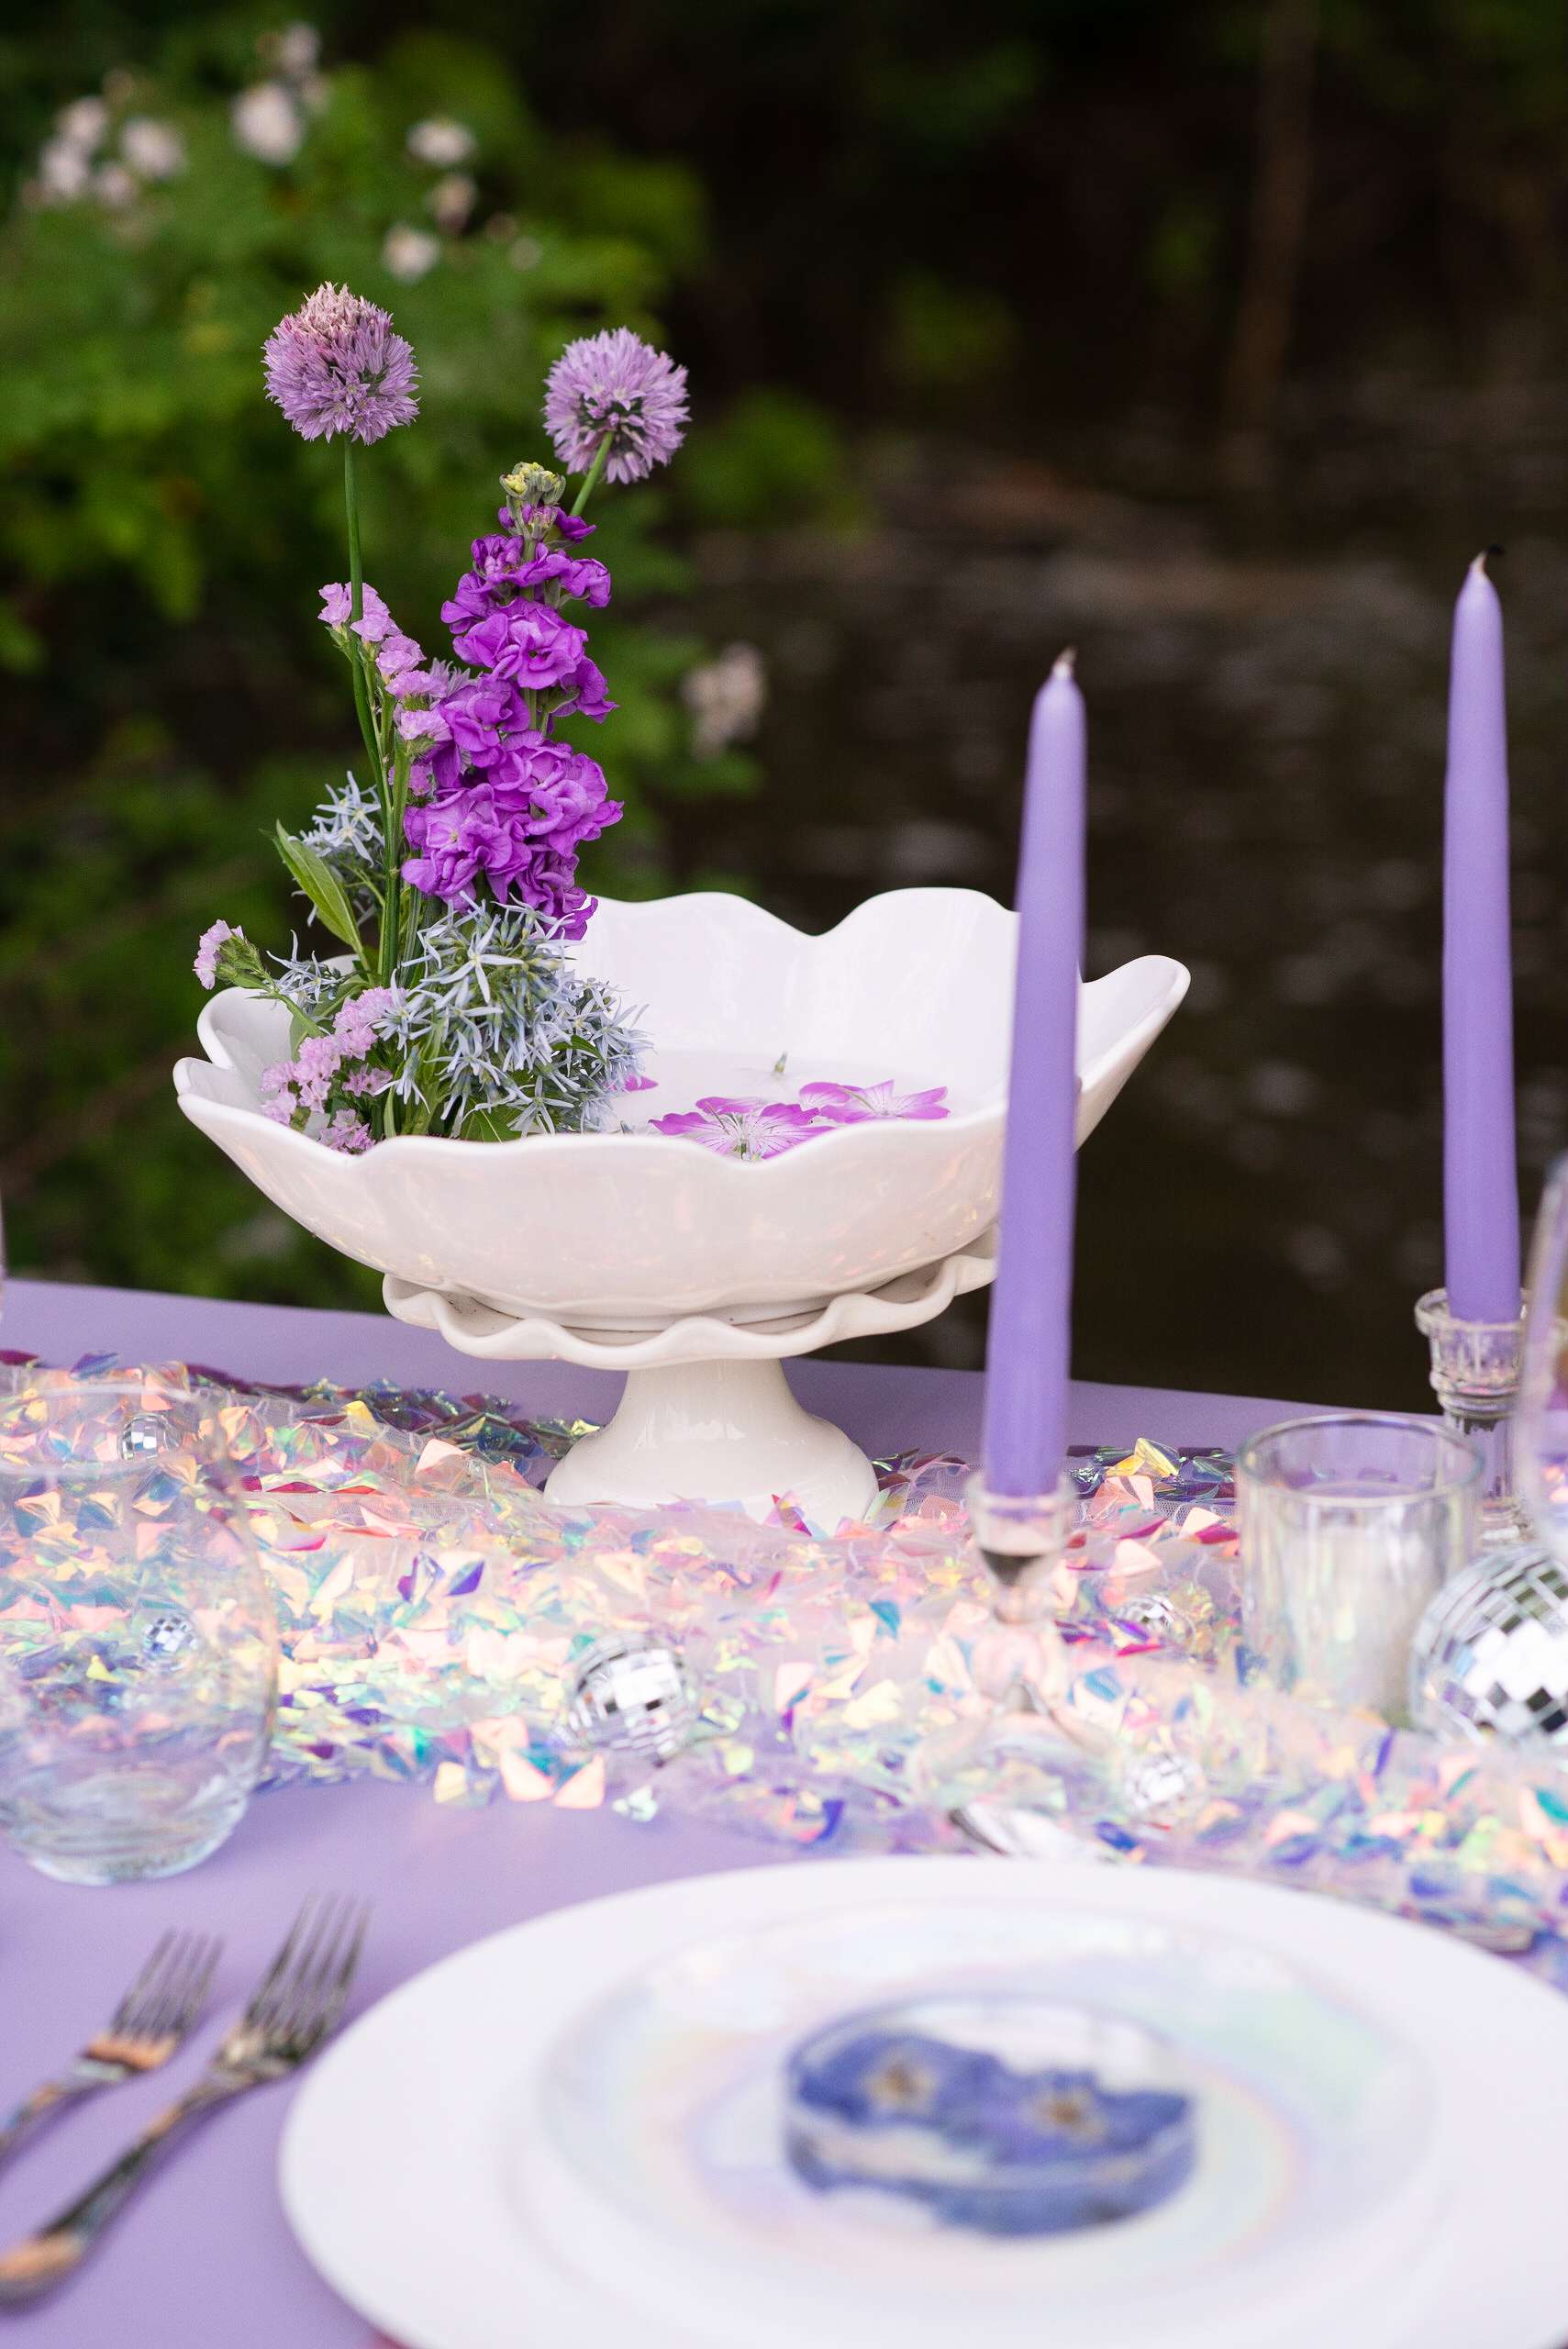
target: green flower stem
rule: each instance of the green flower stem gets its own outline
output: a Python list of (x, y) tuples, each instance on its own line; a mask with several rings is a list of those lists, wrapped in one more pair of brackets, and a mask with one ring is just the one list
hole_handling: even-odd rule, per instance
[(344, 437), (344, 489), (350, 574), (350, 651), (356, 709), (364, 744), (370, 760), (373, 781), (386, 812), (386, 779), (373, 722), (368, 682), (365, 670), (365, 649), (353, 626), (363, 618), (363, 571), (360, 518), (352, 437)]
[(380, 942), (380, 976), (383, 985), (392, 984), (397, 963), (402, 926), (402, 898), (405, 887), (400, 872), (405, 812), (406, 807), (411, 756), (407, 744), (399, 740), (395, 747), (390, 799), (384, 845), (384, 887)]
[(595, 487), (597, 484), (614, 440), (614, 432), (606, 432), (599, 443), (570, 512), (573, 518), (582, 514)]

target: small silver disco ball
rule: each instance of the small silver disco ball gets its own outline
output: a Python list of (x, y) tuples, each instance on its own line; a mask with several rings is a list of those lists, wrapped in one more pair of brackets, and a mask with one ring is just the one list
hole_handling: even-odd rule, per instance
[(1523, 1541), (1480, 1554), (1448, 1582), (1429, 1605), (1414, 1636), (1410, 1669), (1410, 1712), (1416, 1726), (1435, 1735), (1558, 1745), (1568, 1762), (1568, 1570), (1535, 1541)]
[(679, 1649), (651, 1634), (630, 1632), (606, 1635), (593, 1643), (577, 1663), (573, 1677), (568, 1717), (571, 1732), (581, 1743), (633, 1753), (651, 1762), (666, 1762), (688, 1742), (698, 1717), (698, 1702)]
[(138, 1413), (127, 1420), (120, 1433), (119, 1447), (122, 1456), (128, 1459), (154, 1456), (162, 1450), (164, 1440), (161, 1423), (158, 1414)]

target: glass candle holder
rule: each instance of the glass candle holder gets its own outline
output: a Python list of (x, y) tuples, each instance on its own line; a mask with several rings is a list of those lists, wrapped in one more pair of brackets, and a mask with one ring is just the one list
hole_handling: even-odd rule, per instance
[(1051, 1492), (1024, 1497), (992, 1493), (978, 1474), (966, 1487), (973, 1552), (984, 1568), (992, 1594), (993, 1622), (976, 1642), (971, 1664), (976, 1687), (1001, 1706), (1042, 1709), (1065, 1684), (1065, 1653), (1054, 1624), (1058, 1571), (1074, 1525), (1077, 1496), (1073, 1479), (1064, 1475)]
[(1524, 1338), (1523, 1306), (1518, 1319), (1502, 1322), (1464, 1321), (1451, 1313), (1443, 1288), (1424, 1294), (1414, 1309), (1418, 1327), (1429, 1342), (1430, 1381), (1447, 1426), (1478, 1445), (1484, 1461), (1478, 1532), (1482, 1544), (1514, 1542), (1529, 1524), (1516, 1488), (1513, 1436), (1515, 1405), (1518, 1397)]
[(1303, 1698), (1404, 1720), (1409, 1654), (1417, 1625), (1435, 1592), (1473, 1554), (1483, 1461), (1470, 1439), (1439, 1421), (1398, 1414), (1332, 1413), (1282, 1423), (1250, 1439), (1237, 1456), (1236, 1475), (1241, 1563), (1243, 1638), (1271, 1680)]

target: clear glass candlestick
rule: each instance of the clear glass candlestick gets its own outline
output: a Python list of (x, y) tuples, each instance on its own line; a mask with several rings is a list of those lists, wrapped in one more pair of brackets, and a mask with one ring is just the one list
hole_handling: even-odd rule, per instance
[(1052, 1492), (1025, 1497), (994, 1494), (976, 1475), (966, 1487), (973, 1549), (985, 1571), (992, 1591), (993, 1620), (975, 1644), (972, 1665), (976, 1687), (1004, 1709), (1045, 1709), (1066, 1685), (1065, 1650), (1053, 1623), (1059, 1598), (1058, 1572), (1074, 1525), (1077, 1496), (1073, 1480), (1064, 1475)]
[(1422, 1297), (1416, 1307), (1416, 1321), (1430, 1348), (1430, 1381), (1447, 1425), (1479, 1446), (1484, 1464), (1478, 1537), (1483, 1546), (1517, 1542), (1529, 1523), (1516, 1487), (1512, 1420), (1519, 1389), (1524, 1329), (1523, 1308), (1513, 1321), (1485, 1322), (1461, 1319), (1450, 1310), (1446, 1290), (1436, 1289)]

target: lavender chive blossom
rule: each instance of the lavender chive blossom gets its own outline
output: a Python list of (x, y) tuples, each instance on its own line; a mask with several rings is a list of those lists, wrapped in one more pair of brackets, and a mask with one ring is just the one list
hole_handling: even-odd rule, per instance
[(395, 427), (412, 421), (417, 412), (417, 371), (410, 345), (394, 328), (389, 313), (339, 287), (325, 283), (297, 311), (284, 318), (265, 343), (263, 356), (267, 392), (294, 429), (308, 440), (345, 434), (369, 446)]
[(686, 370), (624, 328), (575, 340), (562, 352), (549, 375), (543, 418), (562, 463), (570, 473), (586, 473), (607, 440), (605, 477), (613, 484), (631, 484), (669, 461), (681, 444), (688, 414)]

